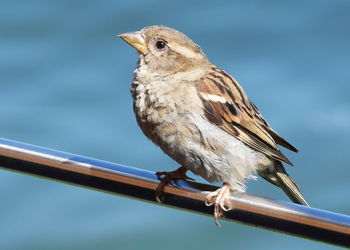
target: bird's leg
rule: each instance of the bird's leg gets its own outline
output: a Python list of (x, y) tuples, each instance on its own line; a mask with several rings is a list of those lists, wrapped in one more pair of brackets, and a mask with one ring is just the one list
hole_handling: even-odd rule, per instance
[(163, 194), (164, 188), (171, 180), (176, 181), (180, 179), (189, 180), (193, 180), (193, 179), (187, 176), (186, 173), (188, 170), (189, 169), (183, 166), (182, 166), (177, 169), (177, 170), (170, 172), (156, 172), (156, 174), (161, 181), (158, 186), (155, 193), (155, 197), (157, 201), (157, 202), (162, 203), (163, 199)]
[[(214, 215), (215, 222), (218, 227), (220, 227), (218, 220), (223, 214), (224, 212), (229, 210), (229, 208), (225, 207), (225, 200), (229, 197), (231, 186), (229, 183), (225, 182), (226, 183), (223, 183), (222, 187), (213, 192), (211, 192), (206, 196), (205, 203), (206, 206), (210, 206), (214, 204)], [(210, 201), (214, 199), (216, 199), (214, 203)]]

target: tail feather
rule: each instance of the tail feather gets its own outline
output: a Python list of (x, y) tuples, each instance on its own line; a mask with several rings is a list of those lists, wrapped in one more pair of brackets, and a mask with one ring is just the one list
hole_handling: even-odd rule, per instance
[(307, 206), (309, 206), (309, 205), (304, 198), (301, 193), (299, 188), (293, 179), (288, 175), (283, 166), (281, 162), (276, 162), (276, 163), (275, 167), (273, 171), (268, 170), (261, 172), (258, 174), (271, 183), (281, 188), (288, 196), (293, 202)]

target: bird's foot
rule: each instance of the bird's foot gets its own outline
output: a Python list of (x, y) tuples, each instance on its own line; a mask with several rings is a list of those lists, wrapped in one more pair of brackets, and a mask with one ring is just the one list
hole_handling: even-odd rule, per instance
[(157, 201), (157, 202), (162, 203), (163, 199), (164, 201), (163, 193), (165, 186), (170, 183), (171, 180), (176, 181), (180, 179), (187, 180), (194, 180), (186, 175), (186, 172), (189, 170), (185, 167), (182, 166), (177, 169), (177, 170), (170, 172), (156, 172), (156, 174), (161, 181), (158, 186), (155, 192), (155, 197)]
[[(230, 192), (231, 187), (230, 184), (226, 183), (223, 183), (222, 187), (213, 192), (210, 192), (206, 197), (205, 201), (205, 205), (208, 206), (214, 205), (214, 214), (215, 224), (219, 227), (221, 226), (220, 225), (218, 221), (221, 216), (222, 216), (224, 212), (230, 210), (230, 208), (229, 207), (225, 207), (225, 203), (226, 199), (228, 199)], [(214, 203), (210, 202), (215, 199)]]

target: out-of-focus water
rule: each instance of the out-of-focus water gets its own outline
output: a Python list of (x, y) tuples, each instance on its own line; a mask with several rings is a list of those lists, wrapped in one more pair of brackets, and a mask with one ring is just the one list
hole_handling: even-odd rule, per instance
[[(11, 139), (155, 171), (173, 169), (178, 166), (143, 136), (134, 119), (129, 89), (137, 59), (137, 53), (115, 35), (136, 30), (148, 25), (163, 24), (179, 29), (199, 44), (211, 60), (237, 78), (273, 128), (299, 148), (300, 154), (284, 152), (296, 166), (286, 168), (299, 184), (306, 198), (312, 206), (350, 215), (349, 193), (350, 189), (350, 66), (350, 2), (345, 0), (275, 1), (233, 1), (229, 3), (206, 1), (83, 1), (2, 1), (0, 15), (0, 136)], [(331, 246), (223, 221), (221, 229), (216, 227), (212, 218), (197, 215), (16, 173), (0, 170), (0, 249), (176, 249), (180, 248), (209, 249), (330, 249)], [(248, 192), (280, 199), (288, 199), (282, 192), (263, 180), (248, 182)]]

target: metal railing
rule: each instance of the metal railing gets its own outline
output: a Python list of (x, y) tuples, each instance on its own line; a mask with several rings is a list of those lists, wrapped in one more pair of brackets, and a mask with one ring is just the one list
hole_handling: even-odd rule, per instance
[[(99, 160), (22, 143), (0, 138), (0, 167), (59, 180), (83, 186), (153, 202), (159, 205), (155, 200), (155, 190), (160, 182), (154, 172), (134, 168)], [(231, 221), (236, 221), (260, 227), (278, 231), (340, 246), (350, 247), (350, 217), (348, 216), (314, 208), (303, 206), (288, 202), (275, 200), (244, 193), (234, 193), (227, 205), (234, 208), (224, 214), (224, 219)], [(179, 181), (164, 188), (164, 205), (180, 208), (212, 216), (213, 212), (213, 207), (204, 206), (205, 195), (204, 191), (214, 191), (217, 187), (190, 181)]]

